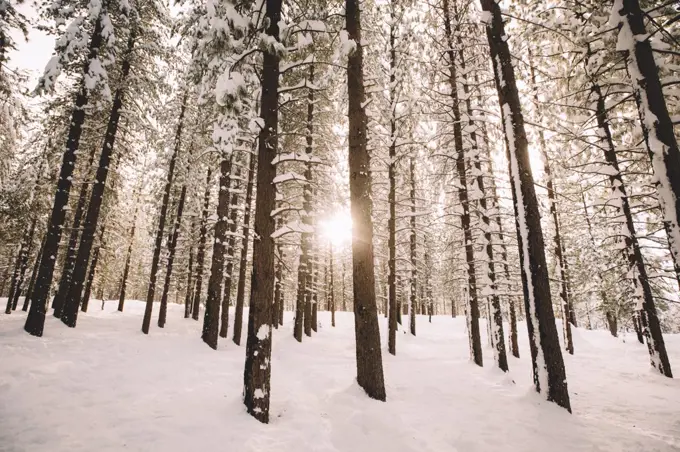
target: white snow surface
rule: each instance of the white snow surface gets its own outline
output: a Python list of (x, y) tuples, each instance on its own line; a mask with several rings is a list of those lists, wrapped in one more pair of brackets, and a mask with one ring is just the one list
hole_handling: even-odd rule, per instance
[[(67, 328), (49, 314), (43, 338), (31, 337), (23, 331), (25, 313), (0, 314), (0, 451), (44, 451), (185, 451), (189, 450), (365, 452), (387, 450), (391, 452), (455, 451), (680, 451), (680, 380), (668, 379), (651, 370), (646, 347), (629, 334), (617, 339), (605, 332), (574, 329), (575, 356), (565, 355), (573, 415), (545, 400), (533, 391), (526, 327), (520, 323), (520, 359), (509, 357), (510, 373), (502, 374), (488, 358), (484, 369), (470, 363), (464, 317), (434, 316), (430, 325), (425, 316), (418, 316), (418, 337), (397, 333), (397, 357), (383, 353), (388, 402), (370, 400), (355, 382), (354, 327), (352, 313), (337, 312), (337, 327), (332, 329), (328, 312), (319, 311), (319, 332), (299, 345), (292, 336), (292, 312), (286, 312), (284, 326), (273, 333), (270, 425), (260, 424), (245, 412), (241, 400), (245, 348), (222, 339), (216, 352), (200, 341), (201, 322), (183, 318), (183, 307), (170, 303), (166, 328), (153, 327), (147, 337), (140, 332), (144, 304), (127, 300), (124, 313), (115, 312), (117, 301), (107, 301), (103, 311), (99, 301), (91, 300), (89, 313), (80, 314), (77, 329)], [(665, 335), (671, 363), (680, 366), (680, 335)], [(386, 334), (386, 319), (380, 315), (381, 333)]]

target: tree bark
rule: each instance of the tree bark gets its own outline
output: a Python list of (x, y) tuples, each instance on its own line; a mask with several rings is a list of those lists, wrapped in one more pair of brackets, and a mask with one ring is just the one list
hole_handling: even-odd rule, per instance
[(637, 309), (645, 313), (646, 326), (643, 330), (648, 340), (648, 347), (652, 366), (665, 376), (672, 377), (672, 373), (664, 341), (646, 268), (638, 240), (628, 197), (623, 179), (620, 172), (618, 160), (608, 120), (605, 100), (600, 87), (597, 83), (593, 83), (591, 89), (596, 98), (596, 116), (599, 129), (602, 130), (604, 143), (603, 149), (606, 162), (613, 168), (613, 174), (609, 176), (612, 193), (618, 197), (620, 201), (618, 209), (624, 217), (625, 224), (624, 235), (624, 246), (629, 272), (634, 274), (633, 289), (636, 296), (641, 292), (642, 296), (638, 303)]
[(137, 34), (136, 25), (132, 25), (121, 67), (121, 73), (120, 86), (116, 92), (110, 113), (99, 162), (92, 188), (90, 200), (84, 222), (77, 255), (70, 285), (64, 303), (64, 311), (61, 318), (62, 322), (72, 328), (76, 326), (78, 311), (82, 297), (83, 289), (87, 275), (87, 269), (95, 236), (112, 156), (122, 107), (127, 86), (127, 80), (130, 70), (133, 50), (136, 42)]
[(202, 289), (205, 255), (205, 250), (208, 234), (207, 229), (208, 213), (210, 198), (210, 191), (212, 174), (212, 170), (210, 167), (207, 172), (201, 223), (199, 243), (197, 252), (196, 271), (196, 283), (193, 296), (192, 307), (192, 318), (197, 321), (199, 318)]
[(566, 375), (553, 312), (540, 217), (529, 158), (528, 146), (519, 96), (500, 7), (494, 0), (481, 0), (482, 7), (490, 16), (486, 29), (504, 127), (510, 178), (514, 204), (527, 322), (532, 359), (535, 389), (540, 393), (544, 393), (546, 398), (571, 412)]
[(59, 244), (61, 239), (71, 186), (71, 182), (76, 160), (76, 152), (79, 148), (79, 144), (86, 114), (85, 107), (89, 99), (89, 91), (85, 83), (85, 78), (89, 72), (90, 63), (98, 58), (100, 47), (102, 43), (102, 26), (103, 12), (109, 2), (103, 0), (101, 11), (95, 22), (95, 26), (90, 39), (88, 54), (83, 66), (83, 73), (71, 117), (65, 151), (63, 157), (52, 210), (48, 223), (43, 250), (32, 298), (33, 298), (24, 328), (31, 335), (41, 337), (43, 333), (46, 310), (46, 305), (50, 292)]
[(130, 230), (128, 245), (125, 264), (120, 286), (120, 290), (119, 301), (117, 309), (119, 312), (123, 312), (129, 273), (134, 242), (134, 239), (139, 205), (137, 204), (133, 215), (132, 226)]
[[(670, 116), (664, 95), (657, 65), (644, 22), (644, 16), (638, 0), (622, 0), (620, 13), (622, 20), (621, 26), (630, 34), (634, 49), (627, 55), (628, 67), (635, 93), (643, 133), (654, 171), (659, 200), (664, 212), (665, 226), (669, 233), (668, 239), (675, 265), (680, 261), (680, 151), (674, 131), (673, 122)], [(656, 330), (658, 321), (655, 311), (649, 320), (650, 329)], [(669, 365), (667, 373), (660, 369), (664, 375), (671, 377)], [(667, 365), (663, 363), (656, 367)], [(659, 357), (662, 361), (667, 358)]]
[(58, 289), (52, 301), (53, 315), (57, 318), (61, 318), (64, 308), (65, 301), (71, 282), (76, 261), (78, 248), (78, 240), (80, 236), (81, 228), (81, 224), (84, 218), (85, 210), (87, 203), (88, 185), (90, 184), (89, 179), (96, 154), (96, 147), (93, 145), (90, 151), (88, 164), (83, 172), (83, 180), (80, 187), (78, 199), (72, 222), (63, 268)]
[(29, 257), (31, 253), (37, 221), (37, 216), (31, 222), (31, 224), (25, 232), (21, 243), (19, 252), (17, 256), (15, 270), (12, 279), (10, 293), (7, 300), (7, 304), (5, 312), (7, 314), (16, 309), (28, 264)]
[(217, 220), (215, 224), (211, 269), (208, 285), (206, 304), (202, 332), (202, 339), (207, 345), (216, 350), (218, 343), (220, 315), (220, 310), (222, 299), (222, 284), (224, 276), (224, 264), (227, 242), (229, 204), (230, 198), (229, 191), (231, 175), (233, 154), (230, 156), (222, 155), (220, 166), (220, 173), (217, 212)]
[(242, 227), (241, 251), (239, 269), (239, 279), (237, 289), (237, 296), (235, 308), (234, 323), (233, 341), (236, 345), (240, 345), (243, 320), (243, 313), (245, 293), (246, 274), (248, 266), (247, 264), (248, 246), (250, 230), (250, 224), (251, 208), (253, 195), (255, 166), (258, 157), (251, 153), (249, 163), (243, 224)]
[[(191, 306), (192, 296), (192, 287), (193, 283), (192, 278), (193, 274), (193, 270), (194, 250), (192, 243), (189, 250), (189, 259), (188, 266), (186, 287), (185, 300), (185, 313), (184, 318), (188, 318), (191, 316), (191, 312), (192, 304)], [(192, 223), (191, 236), (193, 237), (193, 232), (195, 229), (195, 223)]]
[(148, 334), (150, 326), (152, 314), (161, 252), (170, 195), (174, 178), (175, 168), (181, 147), (183, 127), (188, 95), (185, 91), (182, 99), (175, 136), (173, 153), (170, 160), (166, 182), (162, 201), (158, 227), (156, 234), (150, 274), (146, 300), (145, 310), (142, 327), (142, 333)]
[(478, 366), (483, 366), (483, 359), (479, 327), (479, 311), (473, 239), (472, 235), (466, 166), (466, 159), (463, 141), (457, 82), (458, 78), (454, 51), (453, 32), (451, 22), (451, 14), (448, 0), (444, 0), (443, 4), (444, 12), (444, 25), (448, 46), (447, 52), (449, 69), (448, 79), (451, 92), (452, 108), (454, 119), (453, 125), (454, 135), (454, 145), (456, 153), (456, 167), (460, 185), (458, 192), (458, 199), (463, 212), (460, 217), (464, 238), (465, 253), (467, 266), (469, 303), (468, 318), (468, 331), (470, 344), (471, 358)]
[(34, 264), (30, 280), (29, 285), (24, 298), (24, 302), (22, 307), (22, 311), (26, 312), (28, 309), (32, 295), (42, 255), (45, 238), (43, 237)]
[(410, 317), (410, 322), (409, 326), (410, 334), (416, 336), (416, 316), (418, 309), (417, 291), (418, 289), (417, 254), (417, 237), (416, 214), (416, 192), (415, 169), (415, 162), (412, 156), (409, 163), (411, 212), (410, 219), (410, 267), (411, 271), (410, 284)]
[(166, 322), (168, 297), (170, 288), (176, 249), (181, 227), (181, 221), (183, 213), (187, 189), (185, 183), (182, 187), (178, 204), (177, 211), (169, 245), (168, 248), (168, 257), (166, 267), (165, 279), (160, 303), (158, 323), (158, 328), (164, 328)]
[[(226, 338), (228, 334), (229, 314), (229, 308), (231, 304), (231, 291), (234, 273), (234, 258), (236, 238), (236, 233), (238, 217), (238, 210), (237, 208), (239, 200), (238, 190), (238, 183), (232, 192), (230, 189), (231, 197), (230, 206), (229, 233), (227, 255), (226, 274), (224, 284), (224, 291), (222, 300), (221, 323), (219, 337)], [(241, 170), (237, 164), (234, 179), (237, 181), (241, 179)]]
[[(562, 319), (565, 348), (569, 354), (574, 354), (574, 349), (571, 328), (571, 321), (574, 317), (572, 302), (568, 289), (567, 280), (568, 279), (566, 258), (564, 251), (564, 246), (561, 235), (559, 217), (557, 207), (557, 198), (551, 170), (550, 161), (544, 135), (543, 130), (538, 130), (539, 145), (539, 149), (541, 153), (548, 197), (550, 206), (549, 209), (554, 225), (553, 247), (557, 263), (558, 272), (557, 279), (560, 285), (560, 297), (562, 301)], [(532, 86), (534, 90), (534, 101), (536, 106), (538, 106), (537, 82), (536, 81), (535, 68), (531, 59), (531, 51), (529, 55), (530, 62), (529, 67)]]
[(105, 231), (105, 223), (103, 223), (101, 229), (99, 239), (99, 245), (95, 248), (92, 256), (92, 260), (90, 264), (84, 291), (82, 299), (81, 308), (82, 312), (87, 312), (88, 309), (91, 291), (101, 250), (105, 246), (103, 238)]
[(334, 265), (333, 246), (331, 241), (329, 248), (329, 293), (330, 291), (329, 300), (329, 309), (331, 312), (331, 326), (334, 327), (336, 326), (335, 315), (335, 304), (334, 281)]
[(367, 116), (365, 110), (365, 92), (363, 76), (363, 52), (361, 36), (360, 8), (358, 0), (346, 0), (346, 25), (349, 39), (353, 40), (356, 47), (349, 56), (347, 69), (348, 89), (350, 201), (353, 222), (352, 255), (352, 269), (354, 300), (357, 372), (357, 382), (366, 392), (369, 397), (382, 401), (386, 400), (382, 362), (375, 292), (371, 187), (370, 158), (367, 147)]
[[(270, 382), (272, 338), (271, 311), (273, 302), (274, 280), (274, 262), (275, 244), (272, 235), (275, 231), (275, 224), (271, 214), (275, 207), (276, 190), (273, 182), (276, 175), (276, 166), (272, 163), (278, 152), (278, 118), (279, 54), (271, 46), (264, 52), (263, 59), (261, 109), (263, 124), (258, 141), (258, 156), (256, 200), (253, 249), (253, 261), (244, 376), (244, 403), (249, 413), (262, 423), (269, 423)], [(266, 34), (278, 42), (282, 0), (266, 0), (266, 18), (268, 22)]]

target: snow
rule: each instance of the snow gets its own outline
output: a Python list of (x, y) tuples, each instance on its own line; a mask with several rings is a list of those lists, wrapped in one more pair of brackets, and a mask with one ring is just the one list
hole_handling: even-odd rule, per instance
[[(270, 425), (260, 424), (245, 412), (241, 399), (245, 346), (237, 347), (227, 338), (215, 352), (200, 341), (201, 323), (183, 317), (183, 305), (169, 304), (166, 328), (153, 328), (147, 337), (140, 332), (144, 303), (128, 300), (125, 313), (116, 313), (117, 301), (109, 300), (102, 312), (99, 301), (91, 300), (89, 312), (80, 316), (78, 328), (70, 330), (49, 314), (43, 338), (32, 337), (23, 332), (24, 312), (0, 316), (0, 401), (0, 448), (4, 451), (61, 452), (96, 451), (100, 452), (160, 450), (170, 452), (192, 450), (364, 452), (382, 450), (393, 452), (490, 451), (678, 451), (679, 443), (680, 381), (661, 376), (649, 368), (646, 347), (635, 340), (633, 333), (617, 340), (604, 331), (573, 330), (577, 355), (565, 356), (573, 409), (573, 415), (536, 395), (531, 380), (531, 363), (525, 324), (519, 325), (521, 359), (509, 358), (510, 373), (502, 374), (493, 364), (481, 369), (469, 362), (464, 317), (434, 316), (432, 325), (418, 315), (418, 337), (398, 333), (396, 357), (383, 353), (388, 402), (371, 401), (355, 383), (354, 319), (350, 313), (337, 312), (337, 327), (332, 329), (328, 312), (319, 311), (319, 333), (299, 344), (292, 337), (292, 312), (286, 312), (284, 326), (273, 332), (271, 415)], [(666, 335), (671, 363), (680, 361), (680, 335)], [(379, 316), (383, 339), (386, 334), (386, 319)]]

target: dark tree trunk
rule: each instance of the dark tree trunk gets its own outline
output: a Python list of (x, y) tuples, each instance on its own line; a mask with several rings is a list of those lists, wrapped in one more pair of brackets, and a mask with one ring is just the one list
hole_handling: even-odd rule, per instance
[(410, 266), (411, 270), (410, 285), (410, 322), (409, 327), (411, 335), (416, 336), (416, 315), (418, 310), (417, 293), (418, 288), (417, 257), (417, 237), (416, 214), (416, 192), (415, 169), (415, 162), (411, 156), (409, 165), (410, 181), (410, 198), (411, 204), (410, 227)]
[(633, 323), (635, 332), (636, 332), (637, 340), (642, 344), (644, 344), (644, 339), (641, 322), (641, 317), (640, 319), (641, 314), (639, 310), (633, 313), (632, 319)]
[(352, 252), (352, 269), (354, 301), (357, 371), (357, 382), (366, 392), (369, 397), (382, 401), (386, 400), (375, 292), (371, 187), (370, 158), (367, 147), (367, 116), (365, 110), (365, 93), (363, 75), (363, 52), (361, 36), (360, 8), (358, 0), (346, 0), (346, 23), (349, 39), (354, 41), (356, 48), (349, 56), (347, 69), (348, 85), (349, 150), (350, 196), (353, 225)]
[(334, 265), (333, 246), (331, 242), (329, 249), (329, 309), (331, 312), (331, 326), (335, 328), (335, 303), (334, 280)]
[(82, 299), (81, 308), (82, 312), (87, 312), (88, 307), (93, 283), (100, 254), (102, 248), (106, 247), (105, 246), (103, 239), (105, 231), (105, 222), (101, 228), (99, 239), (99, 245), (93, 250), (92, 260), (90, 264), (84, 291)]
[(129, 236), (128, 246), (123, 274), (121, 279), (119, 300), (117, 309), (119, 312), (123, 312), (127, 286), (133, 248), (137, 217), (139, 208), (139, 205), (136, 205)]
[[(680, 151), (674, 131), (673, 121), (669, 113), (659, 76), (659, 72), (644, 21), (644, 15), (638, 0), (623, 0), (620, 14), (633, 36), (634, 51), (627, 56), (629, 65), (636, 68), (630, 72), (635, 92), (642, 129), (655, 174), (659, 200), (665, 215), (669, 241), (674, 263), (680, 262)], [(654, 347), (660, 355), (665, 355), (665, 345), (661, 343), (657, 345), (657, 341), (661, 334), (655, 309), (650, 308), (647, 313)], [(662, 373), (668, 377), (672, 376), (666, 357), (660, 356), (662, 363), (656, 365)], [(667, 368), (667, 373), (661, 367)]]
[(6, 286), (7, 282), (10, 278), (10, 270), (14, 267), (10, 264), (14, 263), (16, 264), (15, 258), (16, 254), (13, 252), (10, 256), (5, 267), (5, 270), (2, 277), (2, 281), (0, 283), (0, 297), (4, 292), (4, 290)]
[[(274, 301), (274, 305), (272, 313), (272, 323), (275, 328), (278, 329), (279, 323), (279, 313), (281, 309), (281, 304), (283, 303), (282, 296), (283, 298), (282, 288), (283, 284), (282, 280), (283, 274), (283, 247), (280, 240), (276, 244), (276, 255), (277, 257), (275, 267), (275, 278)], [(276, 221), (276, 230), (280, 229), (283, 225), (283, 217), (279, 216)]]
[[(470, 131), (470, 138), (475, 168), (477, 175), (476, 180), (478, 189), (482, 196), (479, 201), (481, 220), (484, 225), (483, 235), (484, 239), (484, 246), (487, 257), (487, 275), (490, 285), (491, 294), (487, 298), (488, 319), (487, 323), (494, 349), (494, 357), (497, 365), (503, 372), (508, 372), (508, 366), (503, 327), (503, 321), (496, 277), (495, 262), (488, 205), (486, 195), (484, 176), (481, 165), (480, 151), (478, 147), (476, 128), (474, 120), (475, 112), (472, 107), (470, 90), (467, 80), (467, 72), (463, 41), (458, 29), (457, 39), (461, 69), (465, 74), (462, 78), (466, 109)], [(511, 324), (515, 306), (511, 306)], [(516, 346), (516, 320), (515, 322), (515, 342)], [(493, 171), (488, 172), (493, 180)], [(479, 81), (476, 75), (476, 82), (479, 86)], [(487, 152), (489, 151), (487, 142)], [(454, 9), (457, 15), (458, 11)]]
[[(565, 348), (569, 354), (574, 354), (574, 349), (571, 328), (571, 321), (574, 317), (573, 309), (567, 283), (568, 276), (566, 258), (564, 251), (564, 245), (561, 237), (559, 216), (557, 209), (557, 198), (551, 170), (550, 161), (544, 136), (543, 130), (538, 130), (539, 147), (543, 160), (543, 166), (549, 203), (549, 209), (554, 225), (553, 247), (557, 263), (558, 274), (557, 276), (560, 286), (560, 297), (562, 301), (562, 319)], [(536, 106), (538, 106), (537, 84), (534, 65), (531, 59), (531, 52), (529, 52), (529, 66), (532, 86), (535, 91), (534, 98)]]
[[(278, 152), (278, 113), (279, 55), (268, 50), (263, 55), (261, 110), (263, 125), (259, 135), (256, 203), (255, 214), (253, 252), (253, 261), (244, 376), (244, 403), (249, 413), (262, 423), (269, 423), (270, 384), (272, 339), (271, 310), (273, 302), (274, 280), (274, 262), (275, 244), (272, 235), (275, 231), (275, 224), (271, 214), (275, 207), (276, 188), (273, 182), (276, 175), (276, 166), (272, 164)], [(279, 41), (279, 22), (281, 18), (281, 0), (266, 0), (267, 35)]]
[(210, 167), (207, 172), (201, 223), (199, 243), (197, 252), (196, 273), (196, 283), (193, 296), (192, 307), (192, 318), (198, 322), (199, 317), (202, 289), (205, 255), (205, 249), (208, 235), (207, 226), (210, 197), (210, 192), (212, 173)]
[(490, 14), (491, 19), (487, 24), (486, 29), (504, 128), (515, 213), (527, 323), (536, 390), (545, 394), (547, 399), (571, 412), (565, 369), (554, 318), (539, 210), (531, 171), (526, 134), (519, 96), (500, 7), (494, 0), (481, 0), (483, 10)]
[(81, 224), (84, 218), (85, 210), (87, 203), (88, 185), (90, 184), (89, 179), (96, 154), (96, 147), (92, 146), (89, 157), (88, 163), (83, 173), (83, 180), (80, 187), (78, 199), (72, 222), (64, 263), (57, 292), (52, 301), (53, 313), (54, 317), (61, 318), (64, 308), (65, 300), (71, 283), (77, 255)]
[(89, 261), (99, 219), (100, 212), (113, 152), (128, 77), (130, 70), (133, 49), (136, 41), (136, 26), (133, 25), (127, 43), (127, 47), (122, 61), (120, 85), (116, 92), (110, 113), (99, 162), (83, 227), (71, 282), (64, 303), (64, 311), (61, 319), (63, 323), (72, 328), (76, 326), (77, 317), (87, 273), (87, 265)]
[[(192, 288), (193, 282), (192, 280), (193, 272), (194, 248), (192, 243), (189, 250), (189, 259), (188, 266), (186, 287), (185, 300), (185, 313), (184, 318), (189, 318), (191, 315)], [(192, 238), (195, 224), (192, 224)]]
[(76, 152), (79, 148), (79, 144), (86, 114), (85, 107), (88, 102), (89, 91), (85, 83), (85, 78), (89, 72), (90, 63), (97, 58), (102, 42), (102, 21), (107, 4), (106, 0), (102, 4), (102, 10), (96, 20), (89, 44), (88, 54), (83, 67), (83, 74), (70, 121), (66, 147), (63, 157), (52, 210), (48, 223), (42, 256), (32, 298), (33, 298), (24, 328), (29, 334), (40, 337), (43, 333), (46, 310), (46, 305), (50, 292), (59, 244), (61, 239), (71, 186), (71, 182), (76, 160)]
[(12, 310), (16, 310), (17, 305), (24, 279), (33, 242), (37, 220), (36, 216), (32, 221), (30, 227), (25, 231), (16, 260), (15, 269), (13, 273), (10, 289), (5, 312), (6, 314), (10, 314)]
[(664, 341), (646, 268), (638, 240), (628, 197), (621, 173), (607, 115), (605, 100), (600, 87), (597, 83), (593, 83), (591, 89), (596, 98), (596, 115), (599, 129), (603, 131), (604, 146), (602, 146), (606, 161), (613, 170), (613, 174), (609, 176), (612, 193), (620, 198), (619, 210), (625, 219), (627, 234), (624, 238), (625, 252), (628, 263), (629, 272), (634, 273), (635, 277), (633, 281), (634, 293), (642, 292), (641, 309), (645, 313), (646, 325), (644, 332), (647, 336), (651, 365), (665, 376), (672, 377), (672, 373)]
[(468, 330), (472, 360), (479, 366), (483, 366), (483, 360), (479, 326), (479, 311), (474, 252), (474, 246), (471, 227), (470, 208), (468, 197), (468, 186), (466, 170), (466, 158), (463, 143), (462, 127), (457, 84), (458, 79), (454, 51), (453, 32), (451, 24), (451, 13), (448, 0), (444, 0), (443, 6), (444, 10), (444, 25), (448, 46), (447, 54), (449, 69), (448, 79), (451, 92), (452, 108), (454, 119), (453, 127), (454, 133), (454, 145), (456, 153), (456, 167), (460, 185), (458, 192), (459, 203), (462, 209), (461, 220), (461, 226), (464, 236), (466, 261), (467, 265), (469, 303), (468, 316)]
[(228, 220), (230, 196), (229, 192), (233, 154), (230, 156), (222, 155), (220, 166), (220, 173), (217, 211), (217, 218), (214, 230), (214, 237), (210, 277), (209, 277), (205, 312), (202, 330), (202, 339), (207, 345), (216, 350), (218, 342), (220, 315), (220, 310), (222, 299), (222, 285), (224, 277), (224, 263), (227, 244)]
[(181, 104), (175, 136), (173, 153), (170, 160), (168, 170), (166, 182), (164, 189), (158, 227), (156, 234), (147, 294), (142, 329), (143, 334), (148, 334), (151, 321), (157, 281), (160, 258), (170, 195), (174, 178), (175, 168), (181, 147), (182, 139), (182, 133), (187, 102), (188, 94), (184, 93)]
[[(313, 320), (313, 298), (316, 292), (314, 285), (313, 278), (315, 267), (312, 254), (313, 240), (313, 234), (305, 230), (301, 235), (302, 254), (300, 258), (300, 267), (303, 271), (304, 315), (304, 332), (306, 336), (311, 336)], [(308, 228), (312, 228), (312, 219), (308, 213), (312, 211), (312, 197), (313, 193), (312, 189), (313, 177), (311, 163), (307, 163), (304, 175), (306, 180), (303, 195), (304, 200), (303, 205), (303, 212), (306, 212), (302, 217), (303, 224)], [(306, 154), (311, 157), (313, 150), (313, 131), (314, 109), (314, 91), (309, 88), (307, 102), (307, 113)], [(314, 80), (314, 65), (310, 65), (309, 78), (311, 84)]]
[(606, 312), (606, 318), (608, 325), (609, 331), (613, 337), (618, 337), (618, 324), (616, 315), (612, 312), (608, 310)]
[(235, 308), (233, 341), (236, 345), (240, 345), (243, 320), (243, 309), (244, 305), (247, 264), (248, 245), (250, 230), (250, 219), (252, 200), (253, 196), (255, 167), (257, 157), (251, 153), (249, 163), (243, 224), (242, 227), (242, 234), (241, 251), (239, 269), (239, 279), (237, 289), (237, 296)]
[(45, 237), (43, 237), (33, 267), (29, 285), (24, 298), (24, 302), (22, 307), (22, 311), (26, 312), (29, 306), (38, 272), (39, 267), (45, 241)]
[(166, 322), (168, 297), (170, 288), (174, 261), (176, 253), (177, 244), (180, 233), (181, 223), (185, 203), (187, 187), (183, 184), (178, 203), (174, 226), (172, 230), (171, 239), (168, 248), (168, 256), (165, 277), (159, 310), (158, 327), (160, 328), (164, 328)]
[(396, 127), (396, 68), (397, 64), (396, 47), (396, 34), (397, 24), (395, 14), (396, 1), (392, 0), (390, 14), (390, 125), (391, 139), (389, 147), (389, 155), (388, 172), (389, 186), (388, 201), (389, 207), (388, 230), (388, 308), (389, 312), (388, 319), (388, 352), (396, 356), (396, 336), (399, 313), (396, 295)]
[[(219, 336), (225, 339), (228, 335), (229, 313), (229, 308), (231, 304), (231, 292), (234, 273), (234, 259), (238, 213), (238, 204), (239, 200), (238, 189), (239, 186), (237, 182), (234, 189), (231, 193), (229, 227), (229, 233), (227, 255), (226, 274), (224, 284), (224, 291), (222, 300), (221, 321)], [(234, 179), (238, 182), (241, 178), (241, 173), (240, 166), (237, 164)]]

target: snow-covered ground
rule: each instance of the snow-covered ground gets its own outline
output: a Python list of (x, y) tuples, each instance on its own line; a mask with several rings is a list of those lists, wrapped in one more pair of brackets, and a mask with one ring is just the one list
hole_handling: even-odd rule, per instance
[[(565, 356), (573, 415), (543, 400), (532, 391), (527, 334), (522, 323), (520, 338), (522, 359), (510, 358), (510, 373), (505, 375), (493, 368), (491, 349), (485, 348), (485, 369), (470, 364), (464, 319), (441, 316), (428, 323), (426, 317), (418, 317), (418, 337), (399, 333), (396, 358), (383, 351), (388, 402), (369, 400), (355, 383), (353, 316), (338, 312), (336, 329), (331, 327), (328, 313), (320, 313), (319, 333), (299, 344), (292, 338), (292, 313), (286, 313), (285, 326), (274, 334), (271, 423), (264, 426), (246, 415), (241, 403), (244, 348), (223, 339), (217, 352), (200, 342), (200, 323), (183, 318), (183, 307), (171, 304), (166, 329), (153, 328), (147, 337), (140, 332), (143, 305), (128, 300), (125, 314), (114, 312), (116, 303), (110, 300), (102, 312), (93, 300), (90, 313), (80, 315), (77, 329), (69, 329), (49, 315), (43, 339), (23, 333), (24, 313), (0, 315), (0, 451), (235, 451), (355, 452), (498, 451), (680, 451), (680, 381), (665, 378), (650, 371), (646, 349), (631, 336), (614, 340), (606, 331), (574, 330), (576, 356)], [(680, 376), (680, 336), (667, 335), (671, 363)]]

